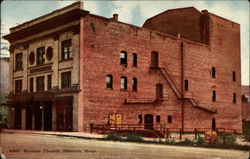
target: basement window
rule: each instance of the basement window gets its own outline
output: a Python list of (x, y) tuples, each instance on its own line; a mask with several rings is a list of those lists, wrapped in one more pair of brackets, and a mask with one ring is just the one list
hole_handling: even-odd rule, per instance
[(133, 55), (133, 66), (136, 67), (137, 67), (137, 54), (135, 53), (133, 53), (132, 57)]
[(185, 80), (184, 83), (185, 87), (185, 91), (188, 91), (189, 87), (188, 84), (188, 80)]
[(172, 116), (169, 115), (167, 119), (168, 124), (169, 123), (172, 123)]
[(216, 101), (216, 91), (214, 89), (212, 92), (212, 101)]
[(120, 64), (125, 64), (126, 66), (127, 62), (127, 52), (125, 51), (121, 51), (120, 54)]
[(106, 88), (113, 88), (113, 79), (112, 75), (108, 74), (110, 75), (106, 75)]
[(127, 77), (123, 76), (121, 78), (121, 85), (120, 86), (121, 90), (127, 90)]
[(235, 83), (236, 79), (236, 72), (234, 70), (232, 73), (232, 79)]
[(134, 78), (132, 80), (132, 89), (133, 91), (137, 91), (137, 80), (138, 79)]
[(161, 121), (160, 115), (157, 115), (156, 118), (156, 122), (158, 123), (162, 122)]
[(236, 93), (233, 93), (233, 103), (236, 103)]
[(216, 78), (216, 71), (215, 67), (212, 67), (211, 70), (211, 76), (212, 78)]

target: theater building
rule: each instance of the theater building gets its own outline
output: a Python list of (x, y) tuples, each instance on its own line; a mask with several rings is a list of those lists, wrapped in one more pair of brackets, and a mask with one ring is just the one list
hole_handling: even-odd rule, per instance
[(163, 123), (168, 128), (179, 128), (185, 131), (196, 128), (206, 128), (214, 130), (222, 128), (227, 130), (232, 129), (241, 133), (242, 125), (240, 51), (240, 25), (204, 10), (200, 11), (192, 7), (168, 10), (146, 20), (142, 27), (133, 26), (119, 21), (117, 13), (110, 18), (94, 15), (83, 9), (83, 3), (77, 2), (68, 6), (10, 29), (10, 34), (3, 37), (10, 42), (10, 93), (8, 97), (8, 104), (11, 108), (9, 113), (11, 128), (20, 129), (70, 131), (88, 131), (89, 124), (138, 124), (145, 125), (145, 129), (151, 129), (152, 124)]

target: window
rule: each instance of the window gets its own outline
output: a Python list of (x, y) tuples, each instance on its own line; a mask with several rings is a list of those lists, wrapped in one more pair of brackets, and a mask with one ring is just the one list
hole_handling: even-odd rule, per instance
[(17, 55), (16, 53), (15, 60), (15, 69), (17, 70), (21, 70), (22, 68), (22, 60), (23, 54), (22, 53), (18, 53)]
[(46, 57), (49, 62), (52, 58), (53, 56), (53, 51), (52, 47), (48, 47), (46, 53)]
[(33, 92), (34, 90), (34, 79), (32, 78), (30, 78), (30, 92)]
[(189, 88), (188, 84), (188, 80), (185, 80), (184, 84), (185, 82), (185, 91), (188, 91), (188, 86)]
[(36, 90), (39, 91), (44, 91), (44, 76), (39, 76), (41, 77), (37, 77), (36, 80)]
[(16, 80), (15, 83), (15, 93), (21, 93), (22, 91), (22, 80)]
[(108, 74), (110, 75), (106, 75), (106, 88), (113, 88), (113, 79), (112, 75)]
[(141, 124), (142, 122), (142, 115), (140, 113), (138, 116), (138, 123)]
[(137, 80), (138, 79), (134, 78), (132, 80), (132, 89), (133, 91), (137, 91)]
[(211, 76), (212, 78), (216, 78), (216, 71), (215, 67), (212, 67), (211, 70)]
[(212, 101), (216, 101), (216, 91), (214, 89), (212, 92)]
[(157, 115), (156, 118), (156, 122), (159, 123), (160, 123), (161, 120), (160, 115)]
[(32, 50), (32, 52), (30, 52), (29, 59), (30, 64), (33, 65), (35, 61), (35, 54)]
[(236, 81), (236, 72), (234, 70), (232, 73), (232, 80), (235, 81)]
[(168, 116), (167, 121), (169, 122), (167, 123), (172, 123), (172, 116)]
[(48, 75), (47, 78), (47, 90), (51, 90), (52, 86), (52, 75)]
[(158, 52), (156, 51), (152, 51), (151, 54), (151, 67), (154, 68), (158, 68)]
[(133, 66), (136, 67), (137, 65), (137, 54), (135, 53), (133, 53)]
[(72, 48), (71, 39), (69, 40), (62, 41), (62, 53), (61, 57), (62, 55), (61, 59), (64, 60), (69, 59), (73, 57), (72, 54)]
[(233, 93), (233, 103), (236, 103), (236, 93)]
[(163, 99), (163, 85), (161, 83), (157, 83), (156, 86), (156, 99), (159, 99), (157, 100), (162, 99)]
[(125, 51), (121, 51), (120, 54), (120, 64), (127, 64), (127, 52)]
[(123, 90), (126, 90), (127, 88), (127, 77), (123, 76), (121, 78), (121, 84), (120, 88)]
[(39, 65), (44, 64), (45, 60), (45, 47), (39, 47), (41, 48), (37, 48), (37, 65)]
[(61, 73), (61, 88), (70, 88), (71, 86), (71, 72), (65, 72)]

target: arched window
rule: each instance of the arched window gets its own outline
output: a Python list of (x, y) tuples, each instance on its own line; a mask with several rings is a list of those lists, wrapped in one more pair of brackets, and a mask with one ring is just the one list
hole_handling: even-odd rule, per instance
[(185, 82), (185, 91), (188, 91), (189, 88), (188, 84), (188, 80), (185, 80), (184, 84)]
[(236, 93), (233, 93), (233, 103), (236, 103)]
[(120, 54), (120, 64), (127, 64), (127, 52), (125, 51), (121, 51)]
[(163, 99), (163, 85), (161, 83), (157, 83), (156, 86), (156, 99)]
[(216, 101), (216, 91), (214, 89), (212, 92), (212, 101)]
[(133, 55), (133, 66), (136, 67), (137, 65), (137, 54), (135, 53), (133, 53), (132, 57)]
[(120, 88), (123, 90), (127, 90), (127, 77), (123, 76), (121, 78), (121, 83)]
[(232, 73), (232, 80), (235, 81), (236, 81), (236, 72), (234, 70)]
[(137, 91), (137, 80), (138, 79), (134, 78), (132, 80), (132, 89), (133, 91)]
[(106, 88), (113, 88), (113, 79), (112, 75), (108, 74), (110, 75), (106, 75)]
[(215, 67), (212, 67), (211, 70), (211, 76), (212, 78), (216, 78), (216, 71)]
[(151, 67), (156, 68), (158, 67), (158, 60), (159, 56), (158, 58), (158, 52), (156, 51), (152, 51), (151, 54)]

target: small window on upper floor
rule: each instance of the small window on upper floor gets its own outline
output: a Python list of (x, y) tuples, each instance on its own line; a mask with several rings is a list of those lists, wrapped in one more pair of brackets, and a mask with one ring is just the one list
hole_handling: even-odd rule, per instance
[(15, 83), (15, 93), (21, 93), (22, 91), (22, 80), (16, 80)]
[(61, 53), (61, 58), (62, 60), (71, 59), (73, 57), (72, 52), (72, 43), (71, 39), (63, 41), (62, 40), (61, 46), (61, 50), (62, 48)]
[(127, 52), (125, 51), (121, 51), (120, 54), (120, 64), (125, 64), (126, 66), (127, 62)]
[(23, 68), (22, 64), (24, 63), (22, 62), (23, 54), (22, 53), (18, 53), (17, 55), (16, 53), (15, 60), (15, 70), (20, 70)]
[(121, 90), (127, 90), (127, 77), (123, 76), (121, 78), (121, 85), (120, 86)]
[(188, 81), (189, 80), (185, 80), (184, 84), (185, 86), (185, 91), (188, 91), (189, 87), (188, 84), (189, 86)]
[(136, 67), (137, 65), (137, 54), (135, 53), (133, 53), (132, 57), (133, 55), (133, 66)]
[(52, 86), (52, 75), (48, 75), (47, 78), (47, 90), (51, 90)]
[(212, 101), (216, 101), (216, 91), (214, 89), (212, 92)]
[(69, 71), (70, 72), (65, 72), (61, 73), (61, 86), (62, 90), (64, 88), (70, 88), (71, 86), (71, 72)]
[(112, 75), (108, 74), (110, 75), (106, 75), (106, 88), (113, 88), (113, 79)]
[(233, 103), (236, 103), (236, 93), (233, 93)]
[(45, 60), (45, 47), (39, 47), (41, 48), (37, 48), (37, 65), (39, 65), (44, 64)]
[(44, 76), (39, 76), (41, 77), (36, 77), (36, 91), (44, 91), (44, 87), (45, 89), (44, 85), (45, 87), (44, 80)]
[(216, 78), (216, 71), (215, 67), (212, 67), (211, 70), (211, 76), (212, 78)]
[(133, 91), (137, 91), (137, 80), (138, 79), (134, 78), (132, 80), (132, 89)]
[(235, 81), (236, 81), (236, 72), (234, 70), (232, 73), (232, 80)]

